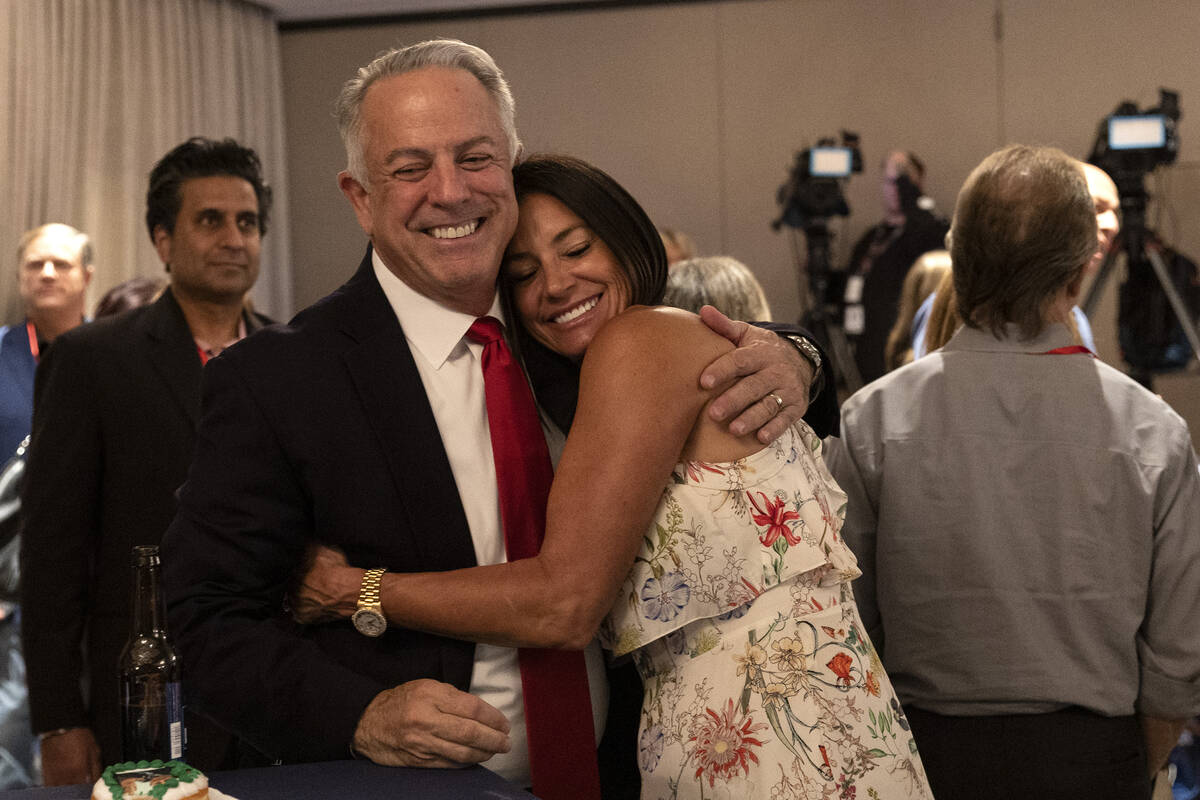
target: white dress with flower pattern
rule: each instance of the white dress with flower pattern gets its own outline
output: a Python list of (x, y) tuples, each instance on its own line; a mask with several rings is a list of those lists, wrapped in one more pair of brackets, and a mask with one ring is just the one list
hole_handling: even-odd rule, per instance
[(646, 684), (638, 742), (643, 798), (883, 799), (931, 797), (921, 762), (896, 697), (858, 616), (849, 582), (860, 575), (855, 558), (839, 537), (846, 499), (820, 459), (820, 441), (808, 426), (800, 422), (771, 446), (733, 463), (686, 462), (677, 465), (635, 563), (600, 634), (616, 656), (632, 653)]

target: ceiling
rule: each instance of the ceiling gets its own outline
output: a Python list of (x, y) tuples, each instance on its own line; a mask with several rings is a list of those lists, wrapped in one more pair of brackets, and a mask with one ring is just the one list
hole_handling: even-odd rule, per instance
[(601, 2), (605, 0), (576, 0), (570, 3), (559, 0), (255, 0), (260, 4), (273, 9), (279, 21), (284, 24), (307, 23), (376, 17), (441, 13), (459, 13), (485, 9), (520, 8), (542, 5), (580, 5)]

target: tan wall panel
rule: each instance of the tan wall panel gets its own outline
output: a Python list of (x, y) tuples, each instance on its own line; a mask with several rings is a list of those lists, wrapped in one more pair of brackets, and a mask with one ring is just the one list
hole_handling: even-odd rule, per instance
[[(853, 176), (844, 190), (853, 215), (834, 222), (833, 262), (843, 265), (857, 236), (880, 218), (880, 162), (892, 146), (914, 151), (927, 162), (927, 189), (947, 215), (961, 178), (993, 145), (996, 120), (990, 9), (976, 4), (945, 4), (938, 26), (931, 26), (927, 17), (892, 3), (780, 3), (729, 3), (721, 5), (725, 152), (727, 250), (753, 266), (767, 288), (778, 319), (795, 319), (799, 309), (797, 277), (788, 232), (773, 233), (767, 224), (780, 215), (775, 191), (787, 176), (795, 152), (845, 128), (861, 134), (864, 174)], [(802, 237), (797, 240), (802, 254), (806, 248)]]
[(706, 3), (677, 8), (658, 6), (636, 9), (522, 16), (502, 24), (508, 34), (492, 52), (507, 74), (517, 99), (519, 126), (529, 152), (546, 151), (566, 152), (588, 160), (615, 176), (641, 203), (657, 224), (682, 228), (693, 234), (702, 248), (711, 252), (721, 245), (719, 100), (713, 91), (718, 75), (714, 33), (715, 7)]

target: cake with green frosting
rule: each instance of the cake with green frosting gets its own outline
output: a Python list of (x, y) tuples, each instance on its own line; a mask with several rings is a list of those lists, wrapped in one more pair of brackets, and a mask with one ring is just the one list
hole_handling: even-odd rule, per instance
[(117, 763), (106, 768), (92, 790), (91, 800), (205, 800), (209, 797), (207, 777), (198, 770), (180, 761), (168, 761), (155, 760)]

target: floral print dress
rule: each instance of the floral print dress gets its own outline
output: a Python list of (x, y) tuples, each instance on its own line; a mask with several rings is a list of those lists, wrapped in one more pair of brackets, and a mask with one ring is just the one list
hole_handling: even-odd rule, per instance
[(820, 459), (820, 441), (808, 426), (800, 422), (770, 447), (732, 463), (685, 462), (677, 465), (635, 563), (600, 634), (615, 656), (632, 653), (645, 684), (638, 746), (643, 798), (873, 799), (931, 798), (921, 761), (895, 694), (861, 623), (849, 583), (862, 573), (840, 536), (846, 498)]

